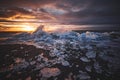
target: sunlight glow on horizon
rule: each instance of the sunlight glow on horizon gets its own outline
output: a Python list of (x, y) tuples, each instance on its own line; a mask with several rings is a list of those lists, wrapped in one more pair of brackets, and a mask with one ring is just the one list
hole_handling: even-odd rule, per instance
[(44, 26), (42, 30), (46, 32), (64, 32), (74, 30), (78, 30), (86, 27), (84, 26), (86, 25), (65, 25), (53, 23), (28, 23), (30, 22), (26, 23), (22, 23), (16, 22), (18, 23), (14, 22), (16, 23), (8, 23), (10, 24), (6, 23), (4, 23), (2, 24), (1, 22), (0, 26), (3, 26), (3, 30), (1, 27), (0, 31), (7, 32), (34, 32), (39, 26), (43, 25)]
[(22, 30), (25, 31), (29, 32), (33, 32), (37, 29), (35, 27), (27, 25), (23, 25), (23, 26)]
[(13, 24), (1, 24), (0, 26), (4, 26), (0, 28), (0, 31), (5, 32), (34, 32), (37, 28), (39, 24), (27, 23), (17, 23)]

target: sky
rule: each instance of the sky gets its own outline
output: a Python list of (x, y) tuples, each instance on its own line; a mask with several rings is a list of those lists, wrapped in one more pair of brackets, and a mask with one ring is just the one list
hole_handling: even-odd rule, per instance
[(119, 6), (120, 1), (118, 0), (0, 0), (0, 30), (4, 29), (4, 25), (5, 26), (8, 28), (9, 28), (10, 24), (14, 24), (14, 27), (18, 26), (19, 27), (25, 23), (25, 24), (32, 23), (34, 23), (31, 25), (38, 26), (36, 23), (52, 23), (69, 24), (86, 24), (84, 25), (90, 24), (94, 25), (95, 24), (99, 25), (102, 24), (120, 24), (120, 4)]

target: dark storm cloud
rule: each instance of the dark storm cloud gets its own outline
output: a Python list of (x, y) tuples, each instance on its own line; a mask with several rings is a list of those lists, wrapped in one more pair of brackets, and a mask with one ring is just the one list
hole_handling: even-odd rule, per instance
[(37, 7), (42, 6), (46, 4), (53, 3), (58, 0), (0, 0), (0, 6), (8, 7), (11, 6), (15, 6), (22, 7), (20, 6), (27, 7)]
[(4, 17), (2, 18), (6, 17), (10, 17), (20, 13), (23, 14), (30, 14), (32, 13), (22, 8), (15, 7), (11, 7), (5, 8), (6, 7), (2, 8), (4, 7), (0, 7), (0, 17)]
[(30, 9), (17, 7), (0, 7), (0, 22), (5, 22), (3, 21), (8, 22), (12, 22), (12, 20), (17, 19), (37, 19), (50, 20), (54, 19), (54, 17), (53, 16), (42, 11), (40, 13), (36, 13), (36, 10), (34, 11), (35, 10), (31, 11)]
[[(0, 6), (1, 8), (10, 7), (15, 7), (30, 8), (34, 9), (31, 14), (33, 14), (39, 18), (43, 16), (46, 16), (42, 18), (42, 19), (46, 17), (46, 19), (49, 18), (55, 18), (62, 22), (63, 21), (65, 20), (67, 22), (76, 23), (74, 22), (82, 24), (83, 23), (100, 24), (98, 23), (106, 24), (113, 23), (119, 24), (120, 22), (120, 8), (119, 3), (120, 1), (116, 0), (1, 0), (0, 2)], [(10, 15), (8, 15), (5, 13), (0, 13), (0, 15), (1, 17), (8, 16), (8, 17), (15, 14), (15, 11), (12, 12), (8, 14)], [(28, 12), (22, 11), (23, 13), (27, 13), (29, 14), (29, 10)], [(35, 11), (36, 13), (36, 14), (34, 13)]]
[(81, 5), (80, 0), (79, 1), (80, 4), (77, 4), (77, 6), (72, 6), (74, 7), (78, 7), (79, 5), (79, 8), (83, 6), (83, 8), (84, 9), (79, 10), (75, 12), (76, 11), (71, 11), (63, 16), (64, 18), (68, 18), (72, 20), (69, 21), (74, 22), (81, 24), (83, 23), (84, 25), (84, 23), (99, 24), (99, 23), (102, 24), (100, 23), (104, 24), (111, 23), (115, 24), (113, 23), (119, 24), (120, 22), (120, 10), (119, 12), (120, 8), (119, 3), (117, 0), (106, 0), (102, 1), (98, 0), (94, 0), (88, 1), (88, 0), (84, 3), (87, 5), (81, 6), (80, 3)]

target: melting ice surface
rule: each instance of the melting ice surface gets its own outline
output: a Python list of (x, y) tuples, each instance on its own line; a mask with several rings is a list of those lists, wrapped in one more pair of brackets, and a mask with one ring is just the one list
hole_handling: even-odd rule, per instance
[[(73, 59), (77, 59), (82, 63), (86, 63), (85, 67), (84, 68), (86, 71), (91, 72), (91, 69), (94, 68), (97, 74), (101, 73), (102, 75), (103, 71), (107, 76), (108, 72), (109, 74), (114, 70), (111, 69), (117, 70), (120, 66), (120, 62), (119, 64), (120, 58), (119, 49), (120, 37), (120, 33), (118, 32), (106, 32), (102, 33), (94, 32), (89, 32), (79, 33), (71, 31), (62, 33), (49, 33), (45, 32), (40, 29), (39, 29), (35, 31), (35, 32), (31, 34), (27, 33), (23, 33), (15, 36), (10, 39), (12, 43), (22, 43), (35, 46), (38, 48), (42, 48), (50, 51), (49, 56), (54, 58), (50, 60), (41, 55), (39, 55), (35, 57), (37, 61), (41, 61), (42, 58), (44, 62), (41, 62), (44, 64), (37, 64), (36, 66), (36, 70), (43, 68), (46, 66), (50, 67), (56, 64), (60, 64), (63, 66), (65, 66), (72, 67), (73, 63), (71, 63), (72, 58)], [(78, 78), (84, 80), (88, 80), (90, 79), (90, 75), (88, 75), (88, 73), (83, 71), (79, 71), (80, 74), (76, 76)], [(103, 66), (97, 58), (99, 58), (107, 62), (108, 62), (107, 66), (109, 69), (107, 73), (106, 71), (106, 74), (102, 68), (102, 66)], [(35, 61), (31, 61), (31, 65), (35, 63)], [(75, 66), (79, 67), (81, 65), (79, 64)], [(108, 56), (110, 55), (116, 56), (114, 57)], [(112, 69), (111, 67), (110, 65), (112, 65)], [(58, 69), (58, 73), (60, 73)], [(46, 76), (48, 75), (44, 75), (42, 76)], [(91, 64), (91, 65), (88, 64), (92, 63)], [(45, 74), (44, 72), (43, 74)], [(52, 76), (54, 76), (53, 74)], [(25, 64), (26, 66), (26, 63)]]

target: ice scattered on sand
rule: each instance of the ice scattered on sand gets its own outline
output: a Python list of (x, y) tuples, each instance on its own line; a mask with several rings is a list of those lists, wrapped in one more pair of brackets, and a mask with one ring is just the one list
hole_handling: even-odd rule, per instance
[(101, 67), (98, 62), (95, 62), (94, 65), (94, 67), (97, 73), (102, 73)]
[[(116, 54), (114, 50), (110, 45), (109, 46), (105, 46), (107, 45), (112, 43), (116, 43), (120, 41), (119, 40), (118, 35), (117, 38), (118, 40), (115, 42), (114, 42), (114, 38), (111, 37), (112, 33), (105, 33), (91, 32), (87, 32), (79, 33), (71, 31), (70, 32), (58, 33), (48, 33), (38, 29), (32, 34), (25, 33), (21, 34), (20, 34), (12, 38), (12, 41), (13, 39), (15, 43), (20, 43), (20, 42), (24, 44), (33, 45), (37, 47), (37, 48), (41, 48), (47, 51), (48, 50), (50, 51), (46, 55), (52, 58), (48, 59), (50, 58), (44, 56), (44, 53), (42, 53), (38, 55), (35, 56), (33, 60), (31, 60), (25, 61), (19, 58), (17, 58), (15, 59), (15, 63), (20, 63), (14, 67), (15, 71), (17, 69), (27, 68), (30, 65), (34, 67), (33, 71), (34, 70), (42, 70), (40, 71), (42, 75), (42, 76), (48, 78), (53, 76), (54, 77), (60, 74), (62, 72), (57, 68), (44, 68), (47, 67), (51, 67), (58, 64), (64, 67), (68, 66), (69, 68), (70, 66), (73, 67), (74, 65), (78, 65), (75, 67), (81, 67), (79, 63), (85, 64), (84, 70), (85, 68), (86, 72), (81, 71), (79, 75), (76, 77), (80, 80), (90, 80), (91, 77), (89, 76), (87, 72), (93, 72), (91, 68), (95, 69), (96, 73), (102, 73), (102, 67), (98, 60), (97, 59), (98, 57), (104, 61), (107, 61), (113, 65), (116, 63), (113, 61), (114, 57), (113, 58), (109, 57), (108, 53), (114, 53)], [(77, 58), (79, 62), (71, 63), (72, 60), (77, 60)], [(14, 50), (11, 52), (15, 52), (19, 50)], [(111, 51), (105, 52), (110, 49), (111, 47)], [(21, 49), (25, 49), (23, 48), (21, 47)], [(117, 61), (119, 62), (118, 59)]]
[(42, 75), (42, 77), (46, 77), (46, 78), (58, 76), (61, 72), (60, 69), (56, 68), (44, 68), (40, 71)]
[(30, 66), (29, 62), (25, 61), (21, 63), (14, 66), (13, 68), (15, 71), (19, 71), (19, 70), (28, 68), (29, 64)]

